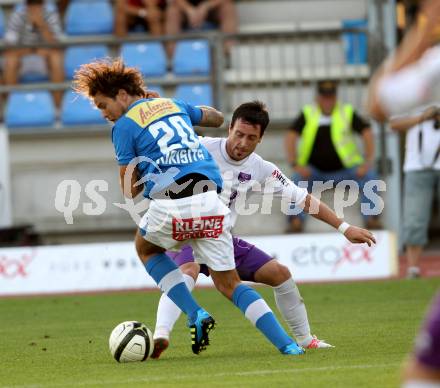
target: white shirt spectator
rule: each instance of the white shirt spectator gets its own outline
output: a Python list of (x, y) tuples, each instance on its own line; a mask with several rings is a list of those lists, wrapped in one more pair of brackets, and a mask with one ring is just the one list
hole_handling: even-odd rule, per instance
[[(26, 5), (21, 5), (11, 14), (9, 18), (5, 35), (5, 41), (9, 44), (33, 44), (38, 43), (44, 40), (41, 34), (28, 19)], [(59, 15), (54, 4), (44, 4), (44, 19), (46, 22), (55, 39), (58, 40), (62, 37), (62, 28)]]
[[(414, 171), (418, 171), (426, 169), (431, 169), (440, 170), (440, 128), (435, 128), (436, 124), (435, 120), (426, 120), (414, 126), (407, 131), (405, 143), (405, 158), (403, 168), (404, 172)], [(425, 106), (413, 112), (413, 115), (418, 115), (425, 111), (427, 107)], [(440, 126), (440, 122), (436, 125)]]

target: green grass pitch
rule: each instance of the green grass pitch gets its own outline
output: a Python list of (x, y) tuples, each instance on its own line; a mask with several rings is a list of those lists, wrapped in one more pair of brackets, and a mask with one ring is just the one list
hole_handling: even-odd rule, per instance
[[(73, 386), (96, 387), (269, 387), (283, 386), (308, 387), (398, 387), (401, 365), (412, 344), (427, 307), (439, 284), (438, 279), (411, 281), (394, 281), (336, 284), (302, 285), (300, 289), (306, 302), (313, 332), (337, 347), (329, 350), (310, 350), (303, 356), (282, 356), (245, 320), (234, 306), (212, 289), (195, 290), (196, 299), (216, 317), (218, 325), (211, 335), (211, 346), (199, 356), (191, 354), (189, 334), (182, 317), (177, 323), (170, 347), (160, 360), (149, 360), (143, 363), (119, 364), (113, 360), (108, 350), (108, 336), (115, 325), (124, 320), (140, 320), (153, 330), (156, 307), (159, 297), (159, 292), (140, 292), (97, 295), (0, 299), (0, 387), (68, 387)], [(271, 288), (260, 286), (259, 290), (275, 310)]]

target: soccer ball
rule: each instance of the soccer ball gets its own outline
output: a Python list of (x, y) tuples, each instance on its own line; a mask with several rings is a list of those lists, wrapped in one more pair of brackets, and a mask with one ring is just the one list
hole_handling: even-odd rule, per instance
[(118, 362), (126, 362), (145, 361), (152, 354), (154, 347), (153, 337), (151, 332), (143, 323), (135, 321), (126, 321), (117, 325), (110, 334), (109, 343), (109, 348), (112, 355)]

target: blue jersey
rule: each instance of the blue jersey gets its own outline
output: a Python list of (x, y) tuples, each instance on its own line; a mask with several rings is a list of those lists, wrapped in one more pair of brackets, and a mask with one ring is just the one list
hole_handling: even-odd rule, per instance
[(192, 126), (199, 123), (202, 117), (201, 109), (175, 99), (159, 98), (141, 99), (132, 104), (124, 115), (117, 120), (112, 131), (112, 140), (119, 166), (136, 164), (139, 173), (139, 177), (145, 185), (144, 196), (148, 198), (172, 184), (174, 181), (191, 173), (200, 173), (215, 183), (220, 191), (222, 187), (222, 179), (218, 167), (208, 151), (200, 142)]

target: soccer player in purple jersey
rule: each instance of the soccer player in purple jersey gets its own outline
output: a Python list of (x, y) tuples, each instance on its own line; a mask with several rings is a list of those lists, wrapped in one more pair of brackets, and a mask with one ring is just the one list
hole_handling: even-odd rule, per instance
[[(240, 105), (234, 112), (229, 130), (229, 138), (201, 138), (201, 142), (209, 151), (217, 163), (224, 179), (223, 200), (231, 208), (233, 224), (237, 216), (236, 208), (237, 200), (251, 191), (256, 183), (262, 186), (270, 186), (275, 196), (282, 197), (290, 203), (304, 207), (307, 212), (313, 208), (319, 210), (313, 216), (331, 225), (343, 233), (348, 240), (354, 243), (366, 243), (370, 246), (375, 240), (372, 234), (368, 231), (348, 224), (339, 219), (333, 211), (286, 178), (274, 164), (264, 160), (254, 152), (269, 122), (269, 115), (263, 103), (256, 101)], [(233, 240), (236, 268), (241, 280), (267, 284), (273, 287), (277, 307), (300, 345), (306, 348), (330, 348), (329, 344), (312, 336), (304, 302), (293, 279), (289, 269), (267, 254), (244, 240), (234, 237)], [(158, 308), (156, 327), (154, 335), (155, 347), (152, 357), (157, 359), (168, 346), (170, 333), (180, 314), (180, 309), (168, 298), (162, 295)], [(185, 283), (190, 291), (194, 288), (199, 272), (209, 276), (206, 266), (195, 264), (191, 247), (187, 246), (177, 253), (168, 252), (184, 274)], [(226, 181), (228, 173), (230, 180)]]
[(426, 321), (421, 330), (416, 341), (415, 350), (405, 368), (404, 383), (403, 388), (440, 388), (440, 292), (438, 292), (427, 317)]

